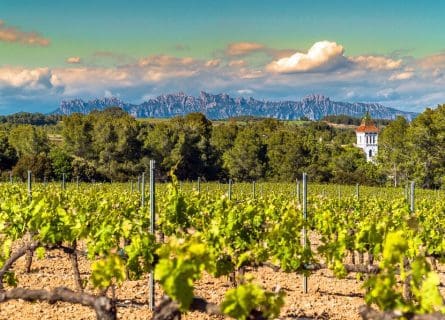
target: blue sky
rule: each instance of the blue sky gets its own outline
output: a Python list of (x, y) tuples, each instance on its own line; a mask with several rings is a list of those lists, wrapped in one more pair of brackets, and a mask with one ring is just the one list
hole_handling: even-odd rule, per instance
[(181, 91), (195, 95), (201, 90), (213, 93), (226, 92), (235, 96), (252, 96), (262, 99), (300, 99), (306, 95), (316, 93), (327, 95), (336, 100), (374, 102), (405, 110), (419, 111), (445, 102), (445, 18), (445, 1), (192, 1), (77, 1), (69, 4), (61, 1), (20, 1), (2, 0), (0, 4), (0, 114), (22, 111), (52, 111), (63, 99), (115, 96), (127, 101), (137, 103), (159, 94)]

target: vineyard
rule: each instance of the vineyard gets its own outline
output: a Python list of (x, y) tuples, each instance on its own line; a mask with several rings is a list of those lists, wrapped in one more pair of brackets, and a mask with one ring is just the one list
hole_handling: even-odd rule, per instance
[[(441, 264), (445, 256), (445, 202), (443, 192), (410, 188), (382, 188), (294, 183), (230, 183), (174, 182), (169, 184), (146, 184), (142, 179), (138, 182), (104, 184), (96, 183), (38, 184), (4, 183), (0, 185), (0, 318), (18, 319), (22, 309), (34, 310), (28, 302), (38, 302), (41, 314), (34, 314), (35, 319), (59, 319), (68, 318), (91, 319), (179, 319), (181, 315), (187, 319), (231, 317), (237, 319), (347, 319), (388, 319), (400, 317), (422, 319), (440, 319), (445, 310), (442, 294), (445, 271)], [(326, 297), (331, 298), (329, 290), (336, 292), (340, 303), (322, 311), (314, 311)], [(342, 293), (342, 285), (353, 289)], [(313, 301), (303, 298), (309, 295)]]

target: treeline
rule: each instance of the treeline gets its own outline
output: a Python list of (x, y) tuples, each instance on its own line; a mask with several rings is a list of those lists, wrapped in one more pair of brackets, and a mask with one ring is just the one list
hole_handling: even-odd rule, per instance
[(49, 134), (48, 127), (28, 124), (0, 124), (0, 170), (4, 181), (8, 179), (11, 171), (15, 177), (25, 179), (27, 170), (32, 170), (37, 180), (60, 179), (64, 172), (68, 179), (79, 176), (81, 180), (124, 181), (136, 178), (140, 173), (148, 170), (150, 159), (156, 159), (158, 179), (168, 181), (170, 172), (174, 172), (182, 180), (193, 180), (199, 177), (206, 180), (227, 180), (231, 178), (237, 181), (270, 180), (277, 181), (292, 181), (305, 172), (309, 174), (311, 181), (376, 185), (388, 183), (399, 185), (414, 179), (419, 186), (430, 188), (442, 187), (445, 182), (445, 104), (433, 110), (428, 108), (411, 123), (400, 117), (386, 126), (380, 133), (378, 158), (375, 164), (366, 162), (363, 152), (354, 146), (355, 138), (354, 130), (334, 128), (322, 121), (318, 122), (310, 121), (302, 125), (270, 119), (258, 119), (254, 121), (230, 121), (213, 123), (198, 113), (157, 122), (140, 122), (118, 108), (111, 108), (86, 115), (76, 114), (65, 116), (55, 127), (59, 135)]
[(410, 123), (403, 117), (399, 117), (384, 129), (379, 138), (379, 151), (378, 158), (381, 170), (393, 181), (394, 185), (404, 184), (410, 180), (414, 180), (419, 186), (427, 188), (443, 188), (445, 185), (445, 104), (433, 109), (428, 108)]
[(125, 181), (136, 177), (148, 168), (150, 159), (156, 159), (158, 179), (167, 180), (171, 170), (181, 179), (227, 180), (231, 178), (237, 181), (265, 180), (292, 181), (306, 171), (313, 181), (347, 183), (376, 184), (384, 183), (385, 177), (379, 173), (376, 166), (366, 162), (362, 151), (354, 147), (355, 135), (353, 130), (335, 129), (322, 122), (309, 122), (303, 126), (270, 119), (261, 119), (249, 122), (230, 121), (213, 123), (198, 113), (157, 122), (139, 122), (119, 108), (110, 108), (103, 111), (97, 111), (87, 115), (75, 114), (63, 117), (63, 121), (58, 124), (62, 138), (58, 140), (48, 136), (43, 128), (30, 125), (17, 125), (2, 131), (0, 135), (0, 167), (4, 180), (8, 179), (11, 169), (14, 176), (25, 179), (27, 170), (32, 170), (37, 180), (60, 179), (64, 172), (68, 179), (79, 176), (81, 180)]
[[(348, 125), (352, 125), (359, 126), (361, 122), (361, 119), (359, 118), (352, 117), (348, 115), (329, 115), (322, 118), (322, 121), (325, 121), (330, 123)], [(392, 122), (392, 120), (384, 119), (374, 119), (375, 123), (379, 126), (385, 126)]]
[(0, 124), (26, 124), (38, 126), (50, 125), (54, 125), (58, 123), (62, 119), (63, 115), (47, 115), (40, 113), (36, 113), (21, 112), (13, 114), (4, 116), (0, 116)]

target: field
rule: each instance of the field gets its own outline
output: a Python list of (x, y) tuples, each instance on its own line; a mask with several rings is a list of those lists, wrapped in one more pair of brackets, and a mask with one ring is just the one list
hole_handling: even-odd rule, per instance
[[(417, 190), (412, 198), (408, 188), (378, 188), (351, 186), (308, 184), (306, 203), (302, 183), (238, 183), (232, 184), (194, 182), (156, 185), (155, 201), (156, 223), (151, 225), (151, 204), (148, 184), (142, 197), (141, 186), (135, 183), (117, 184), (85, 184), (67, 183), (65, 190), (58, 184), (34, 184), (29, 193), (26, 185), (5, 183), (0, 186), (1, 205), (0, 210), (0, 319), (93, 319), (103, 310), (102, 319), (113, 319), (113, 308), (96, 308), (99, 298), (116, 307), (118, 319), (167, 319), (179, 311), (196, 310), (186, 314), (183, 319), (222, 319), (224, 314), (239, 319), (279, 318), (284, 319), (360, 319), (359, 308), (367, 302), (373, 309), (409, 315), (445, 311), (442, 300), (445, 270), (439, 262), (444, 253), (445, 243), (442, 239), (445, 210), (444, 191)], [(153, 313), (149, 310), (150, 274), (154, 267), (156, 280), (156, 305), (160, 304), (165, 294), (174, 299)], [(56, 287), (68, 287), (71, 291), (53, 293)], [(308, 278), (308, 292), (304, 293), (303, 276)], [(43, 288), (47, 291), (30, 291)]]

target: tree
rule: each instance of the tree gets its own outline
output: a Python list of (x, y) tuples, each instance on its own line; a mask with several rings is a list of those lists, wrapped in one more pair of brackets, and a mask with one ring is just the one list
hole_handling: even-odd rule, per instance
[[(74, 114), (64, 118), (62, 133), (65, 143), (64, 148), (70, 154), (79, 159), (78, 164), (84, 164), (92, 165), (96, 168), (96, 172), (107, 179), (118, 180), (125, 180), (130, 176), (135, 175), (138, 169), (138, 163), (141, 157), (141, 149), (142, 145), (139, 135), (140, 128), (136, 120), (127, 113), (121, 109), (116, 107), (112, 107), (101, 111), (95, 111), (86, 116), (79, 114)], [(82, 165), (78, 170), (86, 166)]]
[(210, 141), (215, 154), (215, 165), (217, 169), (217, 174), (219, 178), (227, 177), (228, 173), (224, 167), (223, 154), (232, 148), (235, 140), (238, 133), (238, 127), (235, 122), (231, 122), (219, 124), (214, 126), (212, 132), (211, 141)]
[(247, 127), (239, 133), (235, 139), (234, 146), (223, 155), (224, 165), (232, 178), (244, 181), (249, 180), (256, 180), (264, 177), (267, 163), (266, 153), (267, 151), (266, 146), (262, 141), (259, 133), (252, 127)]
[(9, 136), (9, 142), (12, 147), (16, 150), (17, 154), (20, 158), (24, 156), (36, 156), (42, 153), (47, 154), (50, 148), (48, 138), (44, 130), (30, 125), (18, 125), (11, 130)]
[(89, 118), (79, 113), (75, 113), (63, 118), (62, 130), (62, 134), (64, 141), (64, 145), (67, 151), (74, 156), (86, 159), (89, 159), (95, 155), (92, 149), (92, 145), (93, 125)]
[(16, 150), (10, 145), (7, 134), (1, 133), (0, 133), (0, 171), (6, 170), (10, 170), (17, 161), (18, 160)]
[(180, 159), (173, 157), (172, 152), (179, 139), (179, 131), (169, 122), (161, 122), (146, 128), (143, 138), (144, 139), (143, 152), (146, 158), (151, 158), (155, 160), (160, 172), (163, 177), (167, 176), (170, 170)]
[(80, 158), (75, 158), (72, 162), (71, 164), (72, 168), (72, 173), (73, 177), (79, 177), (80, 180), (83, 181), (104, 180), (104, 177), (97, 173), (96, 169), (92, 164), (85, 160)]
[(413, 121), (407, 131), (407, 138), (409, 147), (407, 152), (410, 160), (409, 165), (409, 169), (413, 176), (422, 187), (431, 188), (440, 186), (444, 183), (445, 175), (445, 105), (442, 105), (433, 110), (428, 108)]
[(54, 179), (61, 180), (64, 173), (66, 179), (69, 180), (72, 178), (72, 174), (73, 170), (72, 165), (73, 158), (69, 155), (62, 149), (55, 146), (49, 153), (49, 158), (51, 162), (51, 165), (53, 172)]
[(309, 164), (310, 158), (310, 150), (305, 145), (303, 132), (294, 130), (292, 131), (281, 130), (279, 131), (273, 132), (267, 141), (267, 157), (269, 162), (268, 171), (268, 176), (276, 180), (285, 181), (293, 181), (301, 175)]
[(347, 184), (359, 183), (360, 184), (375, 185), (383, 183), (384, 179), (381, 174), (379, 174), (378, 168), (375, 164), (366, 161), (366, 158), (362, 150), (353, 146), (345, 146), (340, 149), (338, 154), (334, 156), (331, 163), (333, 176), (331, 181), (336, 183)]
[(172, 121), (176, 124), (180, 134), (172, 153), (179, 161), (175, 172), (179, 178), (186, 179), (196, 179), (199, 177), (203, 177), (207, 179), (214, 179), (216, 175), (216, 157), (211, 142), (212, 128), (212, 124), (202, 113), (191, 113), (186, 116)]
[(25, 179), (27, 175), (27, 171), (31, 170), (36, 178), (43, 180), (45, 176), (49, 178), (52, 172), (51, 163), (47, 155), (50, 149), (48, 137), (43, 129), (28, 125), (19, 125), (11, 129), (8, 139), (10, 144), (15, 150), (19, 158), (13, 169), (13, 174), (22, 178)]
[(89, 158), (96, 164), (98, 172), (112, 180), (125, 180), (130, 175), (134, 175), (137, 164), (140, 158), (141, 150), (141, 144), (138, 138), (139, 132), (139, 128), (135, 119), (119, 108), (108, 108), (103, 111), (91, 113), (88, 117), (93, 126), (92, 135), (92, 149), (95, 155)]
[(193, 113), (183, 117), (178, 117), (165, 122), (154, 124), (147, 132), (144, 141), (145, 154), (151, 155), (159, 163), (164, 176), (168, 174), (172, 168), (175, 168), (175, 174), (180, 179), (195, 179), (199, 177), (203, 177), (207, 179), (215, 179), (217, 172), (217, 158), (211, 143), (212, 129), (212, 123), (199, 113)]
[(58, 123), (62, 119), (62, 115), (45, 115), (41, 113), (20, 112), (13, 114), (4, 116), (0, 116), (0, 123), (21, 124), (27, 124), (39, 126), (48, 125), (54, 125)]
[(51, 177), (52, 173), (51, 161), (46, 154), (41, 153), (37, 155), (25, 155), (21, 157), (16, 164), (13, 169), (13, 175), (17, 176), (23, 180), (26, 180), (28, 170), (30, 170), (36, 179), (42, 181), (46, 178)]
[(331, 181), (333, 175), (331, 163), (333, 154), (335, 153), (333, 145), (329, 145), (320, 138), (318, 140), (314, 137), (307, 137), (306, 145), (310, 151), (310, 157), (309, 164), (307, 168), (307, 173), (312, 181), (317, 182), (327, 182)]
[(410, 156), (408, 149), (407, 132), (410, 125), (404, 117), (398, 116), (395, 121), (391, 122), (388, 126), (384, 128), (379, 137), (379, 149), (377, 157), (379, 165), (381, 163), (382, 168), (392, 175), (395, 188), (402, 181), (406, 180), (408, 175), (407, 166)]

